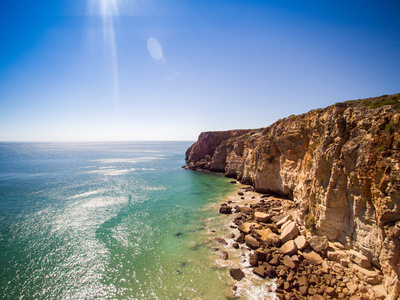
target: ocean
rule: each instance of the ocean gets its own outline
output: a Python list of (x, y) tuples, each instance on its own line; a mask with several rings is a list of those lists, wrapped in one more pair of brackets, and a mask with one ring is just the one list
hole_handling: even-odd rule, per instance
[(217, 174), (189, 171), (181, 168), (185, 163), (183, 155), (192, 142), (129, 142), (123, 143), (0, 143), (0, 299), (226, 299), (225, 292), (229, 288), (227, 270), (216, 265), (212, 252), (213, 245), (209, 233), (213, 227), (221, 226), (218, 211), (218, 202), (236, 189), (234, 185), (229, 184), (229, 179)]

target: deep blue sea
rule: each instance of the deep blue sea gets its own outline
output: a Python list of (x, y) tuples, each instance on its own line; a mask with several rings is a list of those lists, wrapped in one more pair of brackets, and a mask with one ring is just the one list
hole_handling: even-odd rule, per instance
[(192, 142), (134, 142), (130, 143), (0, 143), (0, 299), (195, 299), (225, 299), (223, 290), (227, 288), (227, 271), (214, 267), (205, 220), (218, 219), (218, 210), (208, 209), (212, 203), (217, 203), (234, 190), (228, 179), (215, 174), (183, 170), (185, 152)]

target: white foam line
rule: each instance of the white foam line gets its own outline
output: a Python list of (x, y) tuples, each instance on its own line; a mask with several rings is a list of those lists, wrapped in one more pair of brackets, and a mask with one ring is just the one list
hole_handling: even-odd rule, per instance
[(101, 174), (107, 176), (116, 176), (121, 175), (137, 170), (136, 168), (124, 169), (115, 169), (110, 168), (106, 169), (101, 169), (84, 172), (87, 173), (96, 174)]
[(94, 195), (105, 192), (107, 190), (103, 189), (98, 190), (92, 191), (91, 191), (75, 195), (75, 196), (70, 197), (70, 199), (84, 198), (89, 196)]
[(101, 174), (107, 176), (116, 176), (121, 175), (134, 171), (154, 171), (157, 169), (151, 168), (137, 168), (121, 169), (117, 169), (110, 167), (100, 167), (100, 168), (96, 170), (86, 171), (82, 173), (89, 174)]
[[(216, 260), (217, 264), (222, 267), (238, 268), (238, 264), (241, 270), (245, 273), (245, 277), (240, 281), (236, 282), (237, 290), (233, 292), (236, 297), (243, 297), (244, 299), (251, 300), (265, 299), (272, 300), (280, 300), (273, 291), (276, 289), (275, 279), (262, 279), (253, 273), (251, 268), (249, 268), (250, 264), (249, 255), (254, 251), (240, 249), (237, 250), (231, 246), (235, 243), (235, 239), (226, 239), (228, 245), (224, 249), (229, 252), (229, 257), (239, 259), (239, 263), (231, 260), (225, 261), (221, 259)], [(229, 225), (234, 225), (233, 221), (235, 217), (231, 217), (227, 226), (230, 232), (234, 233), (237, 237), (240, 233), (239, 229), (234, 229)]]
[(124, 158), (103, 159), (96, 160), (94, 160), (105, 164), (116, 163), (134, 163), (146, 161), (153, 160), (161, 159), (161, 157), (152, 156), (150, 157), (131, 158), (122, 159)]

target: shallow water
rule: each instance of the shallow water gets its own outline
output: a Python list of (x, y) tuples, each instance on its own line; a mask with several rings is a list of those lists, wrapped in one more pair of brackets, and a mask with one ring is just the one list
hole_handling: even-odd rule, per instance
[(22, 144), (14, 143), (0, 143), (0, 294), (2, 298), (81, 299), (194, 299), (225, 299), (228, 278), (226, 269), (217, 268), (212, 256), (210, 238), (206, 230), (219, 218), (217, 209), (210, 209), (210, 204), (218, 202), (235, 189), (228, 179), (216, 174), (189, 171), (181, 169), (189, 142), (164, 142), (158, 143)]

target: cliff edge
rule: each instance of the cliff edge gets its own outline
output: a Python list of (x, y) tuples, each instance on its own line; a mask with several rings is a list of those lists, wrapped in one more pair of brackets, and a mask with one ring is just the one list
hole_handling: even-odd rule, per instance
[(201, 133), (198, 140), (186, 152), (187, 168), (223, 172), (226, 176), (235, 178), (243, 183), (253, 185), (257, 192), (281, 194), (294, 201), (296, 208), (295, 218), (317, 234), (326, 236), (330, 241), (338, 241), (348, 248), (357, 250), (369, 258), (372, 263), (379, 268), (385, 276), (385, 286), (392, 299), (397, 299), (400, 289), (400, 94), (395, 94), (334, 104), (324, 109), (317, 109), (301, 115), (293, 116), (280, 120), (268, 127), (254, 130), (239, 130)]

